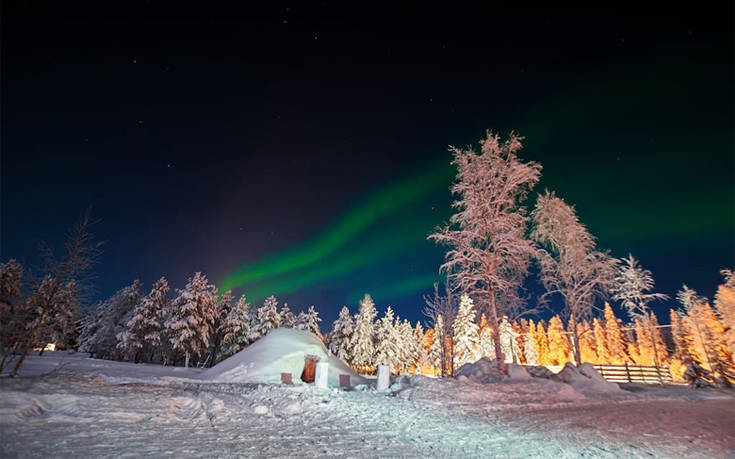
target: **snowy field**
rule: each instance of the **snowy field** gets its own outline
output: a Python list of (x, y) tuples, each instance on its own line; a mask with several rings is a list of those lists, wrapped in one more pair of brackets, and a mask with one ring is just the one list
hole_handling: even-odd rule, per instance
[(434, 379), (420, 376), (399, 378), (389, 392), (379, 393), (365, 385), (353, 390), (318, 389), (311, 386), (203, 381), (199, 370), (96, 360), (81, 354), (58, 352), (28, 358), (18, 379), (0, 378), (0, 453), (1, 457), (116, 456), (247, 456), (558, 457), (735, 457), (735, 394), (730, 391), (636, 386), (623, 390), (521, 376), (499, 383), (484, 383), (466, 379)]

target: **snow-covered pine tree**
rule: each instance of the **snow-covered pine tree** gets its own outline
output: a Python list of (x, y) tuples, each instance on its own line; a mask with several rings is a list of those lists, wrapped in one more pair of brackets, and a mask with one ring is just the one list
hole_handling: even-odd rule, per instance
[(375, 326), (374, 322), (377, 312), (373, 301), (369, 294), (365, 294), (359, 305), (359, 309), (355, 319), (355, 329), (350, 340), (350, 344), (353, 354), (353, 364), (362, 372), (369, 372), (374, 368), (375, 362)]
[(297, 316), (293, 314), (288, 305), (289, 304), (285, 304), (280, 308), (279, 314), (281, 318), (281, 322), (280, 326), (287, 328), (297, 328), (297, 320), (298, 322)]
[(307, 312), (300, 312), (298, 316), (296, 321), (295, 328), (300, 330), (304, 330), (312, 333), (318, 336), (321, 341), (322, 337), (320, 329), (319, 324), (322, 320), (318, 315), (318, 313), (313, 305), (308, 308)]
[(343, 306), (337, 319), (333, 323), (332, 331), (329, 334), (329, 349), (331, 353), (349, 364), (353, 363), (350, 341), (355, 326), (353, 318), (347, 306)]
[(267, 334), (271, 330), (280, 327), (282, 318), (278, 310), (278, 303), (275, 296), (268, 296), (265, 300), (262, 306), (257, 309), (255, 316), (253, 325), (251, 328), (251, 334), (250, 341), (252, 342)]
[(426, 334), (421, 323), (417, 322), (413, 331), (414, 351), (415, 349), (414, 359), (412, 363), (416, 369), (416, 374), (423, 374), (423, 367), (429, 363), (429, 353), (426, 344)]
[(91, 357), (105, 359), (120, 359), (124, 356), (117, 347), (118, 337), (132, 317), (134, 310), (143, 297), (140, 291), (142, 284), (136, 279), (132, 285), (122, 288), (111, 297), (94, 306), (90, 315), (83, 319), (81, 332), (78, 340), (80, 352), (89, 352)]
[(401, 320), (397, 316), (395, 325), (396, 331), (399, 337), (399, 359), (398, 370), (399, 374), (406, 374), (417, 359), (418, 351), (416, 345), (416, 340), (414, 339), (413, 328), (407, 319)]
[(185, 355), (185, 366), (188, 368), (191, 354), (201, 358), (205, 354), (209, 347), (217, 314), (217, 288), (208, 282), (207, 277), (200, 272), (196, 272), (183, 290), (179, 290), (179, 296), (173, 301), (173, 316), (166, 322), (166, 327), (169, 332), (169, 339), (173, 349)]
[(580, 362), (579, 339), (576, 335), (576, 324), (580, 321), (592, 318), (595, 300), (605, 296), (615, 284), (615, 277), (617, 260), (602, 252), (596, 250), (595, 239), (578, 219), (575, 209), (552, 192), (546, 191), (544, 195), (539, 195), (532, 215), (534, 222), (532, 238), (542, 246), (538, 253), (538, 257), (541, 268), (540, 278), (546, 290), (541, 302), (558, 293), (564, 298), (565, 309), (569, 314), (573, 337), (574, 351), (574, 361)]
[(438, 315), (435, 321), (434, 328), (430, 330), (432, 333), (432, 340), (429, 353), (430, 362), (432, 366), (438, 369), (439, 375), (443, 375), (445, 370), (443, 367), (443, 337), (442, 331), (444, 327), (442, 315)]
[(343, 306), (337, 319), (333, 323), (332, 331), (329, 334), (329, 348), (333, 355), (352, 365), (352, 359), (351, 338), (355, 328), (355, 324), (354, 319), (347, 306)]
[(527, 365), (539, 365), (539, 355), (538, 351), (536, 347), (536, 341), (534, 337), (536, 327), (534, 322), (530, 319), (527, 330), (523, 335), (524, 343), (524, 354), (525, 360)]
[(486, 357), (491, 360), (496, 358), (494, 343), (494, 334), (492, 329), (489, 325), (479, 329), (478, 344), (478, 352), (480, 357)]
[(392, 308), (388, 306), (382, 318), (378, 321), (376, 334), (375, 363), (378, 365), (387, 365), (391, 367), (391, 372), (395, 373), (399, 370), (401, 354), (401, 337), (394, 323), (394, 314)]
[(573, 358), (573, 353), (571, 344), (564, 329), (563, 323), (557, 314), (550, 319), (547, 332), (549, 345), (549, 358), (551, 362), (551, 365), (564, 365), (568, 362), (571, 362)]
[(539, 357), (539, 365), (551, 365), (549, 345), (548, 337), (544, 322), (542, 319), (536, 326), (536, 330), (534, 334), (534, 340)]
[(135, 307), (131, 319), (125, 324), (125, 328), (118, 336), (118, 348), (124, 353), (134, 356), (135, 362), (152, 361), (154, 352), (160, 352), (161, 338), (165, 316), (169, 308), (167, 296), (169, 289), (168, 281), (162, 276), (154, 285), (148, 295), (140, 300)]
[(509, 139), (501, 143), (499, 136), (488, 133), (481, 143), (481, 153), (477, 153), (471, 148), (466, 149), (452, 148), (454, 165), (458, 168), (457, 179), (451, 192), (459, 198), (452, 204), (457, 211), (450, 219), (449, 223), (428, 238), (449, 247), (442, 269), (462, 290), (477, 299), (493, 330), (495, 351), (498, 356), (498, 367), (502, 373), (507, 374), (501, 348), (499, 333), (499, 321), (502, 314), (516, 315), (518, 309), (523, 303), (519, 301), (500, 301), (501, 299), (516, 298), (536, 249), (533, 243), (526, 237), (528, 218), (526, 208), (521, 204), (540, 178), (541, 164), (521, 161), (517, 154), (522, 147), (522, 138), (511, 132)]
[(251, 318), (250, 317), (250, 305), (247, 301), (245, 295), (241, 295), (233, 307), (232, 307), (222, 323), (221, 331), (222, 335), (222, 344), (217, 359), (221, 360), (230, 356), (242, 350), (249, 343)]
[(468, 362), (474, 362), (478, 359), (477, 350), (479, 342), (478, 327), (474, 322), (475, 318), (474, 301), (466, 294), (461, 296), (460, 303), (456, 319), (452, 325), (454, 340), (454, 368), (458, 368)]
[(228, 290), (221, 295), (216, 304), (216, 314), (213, 325), (213, 332), (210, 341), (210, 345), (207, 357), (206, 358), (206, 362), (210, 366), (214, 365), (218, 355), (221, 353), (220, 350), (224, 333), (223, 325), (232, 308), (232, 302), (234, 298), (231, 290)]
[[(38, 321), (45, 320), (39, 327), (36, 346), (41, 347), (41, 354), (46, 343), (55, 343), (59, 349), (66, 349), (72, 344), (76, 330), (76, 321), (80, 314), (79, 295), (76, 282), (73, 278), (59, 287), (55, 286), (48, 275), (40, 285), (38, 290), (29, 300), (30, 304), (35, 310), (34, 318), (29, 327), (33, 329)], [(46, 309), (46, 314), (42, 314), (41, 304), (45, 303), (52, 305)], [(52, 296), (56, 297), (54, 301), (47, 300)]]
[(626, 343), (617, 318), (614, 313), (609, 303), (605, 302), (604, 314), (605, 320), (605, 333), (608, 355), (610, 360), (609, 364), (619, 365), (624, 363), (630, 361), (629, 357), (626, 350)]

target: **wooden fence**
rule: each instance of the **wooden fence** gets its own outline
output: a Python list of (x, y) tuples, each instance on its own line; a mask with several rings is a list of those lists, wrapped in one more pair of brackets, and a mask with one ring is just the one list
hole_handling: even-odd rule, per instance
[(673, 383), (670, 371), (668, 366), (646, 366), (627, 364), (621, 365), (602, 365), (592, 364), (607, 381), (619, 383), (637, 383), (656, 384)]

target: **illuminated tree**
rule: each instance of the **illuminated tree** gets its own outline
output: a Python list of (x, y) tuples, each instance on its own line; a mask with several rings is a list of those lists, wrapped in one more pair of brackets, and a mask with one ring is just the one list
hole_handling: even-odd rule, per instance
[(418, 355), (417, 342), (414, 337), (414, 330), (409, 321), (405, 319), (402, 322), (397, 316), (395, 328), (399, 336), (399, 372), (403, 374), (407, 373), (411, 365), (415, 364)]
[(329, 349), (332, 354), (344, 361), (351, 364), (353, 362), (351, 349), (350, 340), (353, 333), (355, 324), (347, 306), (343, 306), (337, 319), (333, 324), (332, 330), (329, 334)]
[(691, 337), (691, 342), (690, 354), (697, 356), (696, 360), (704, 363), (707, 369), (711, 371), (713, 383), (720, 386), (729, 386), (735, 382), (735, 366), (732, 355), (723, 338), (725, 329), (718, 319), (709, 303), (703, 299), (690, 307), (682, 322), (685, 329)]
[(533, 334), (536, 347), (539, 357), (539, 365), (551, 365), (550, 351), (548, 337), (546, 329), (543, 321), (540, 321), (537, 325), (534, 333)]
[(429, 355), (432, 366), (433, 366), (439, 369), (439, 374), (443, 376), (445, 373), (445, 362), (443, 357), (444, 351), (442, 332), (444, 325), (442, 316), (438, 315), (435, 321), (435, 328), (429, 330), (431, 333), (431, 345)]
[(598, 318), (593, 318), (593, 327), (595, 342), (595, 346), (597, 357), (597, 362), (603, 364), (608, 364), (612, 363), (611, 357), (609, 352), (605, 330), (601, 322)]
[(507, 309), (520, 306), (522, 302), (498, 301), (503, 298), (517, 298), (517, 294), (535, 251), (533, 243), (526, 238), (528, 218), (526, 210), (521, 204), (540, 177), (541, 167), (538, 163), (521, 161), (516, 154), (522, 148), (521, 137), (511, 134), (509, 139), (501, 143), (498, 136), (489, 133), (481, 143), (481, 150), (479, 154), (471, 148), (464, 149), (452, 148), (454, 165), (458, 168), (457, 179), (451, 190), (458, 198), (452, 205), (457, 211), (450, 219), (450, 223), (428, 237), (449, 247), (442, 269), (457, 285), (460, 289), (479, 301), (480, 309), (488, 313), (488, 320), (494, 331), (494, 345), (500, 371), (506, 373), (499, 334), (499, 318), (503, 313), (514, 317), (519, 311)]
[(548, 337), (549, 355), (550, 365), (563, 365), (572, 360), (572, 348), (566, 333), (562, 322), (559, 316), (556, 315), (550, 319), (547, 333)]
[(623, 364), (629, 360), (626, 350), (626, 342), (622, 332), (617, 318), (614, 313), (610, 304), (606, 302), (604, 307), (605, 327), (605, 335), (606, 339), (608, 356), (611, 364)]
[(468, 295), (462, 295), (457, 316), (452, 326), (454, 341), (454, 367), (457, 368), (466, 363), (475, 361), (479, 358), (476, 353), (476, 349), (478, 345), (478, 328), (474, 321), (475, 318), (474, 303)]
[(423, 368), (429, 361), (429, 349), (426, 345), (426, 336), (428, 332), (424, 332), (422, 324), (418, 321), (413, 331), (413, 348), (414, 352), (413, 359), (410, 363), (416, 367), (416, 374), (421, 374)]
[(726, 330), (724, 337), (725, 342), (729, 348), (732, 355), (735, 355), (735, 278), (733, 270), (725, 269), (720, 272), (724, 276), (725, 283), (719, 286), (715, 296), (714, 305), (717, 312)]
[(587, 321), (577, 324), (577, 334), (579, 338), (580, 354), (581, 358), (580, 363), (599, 363), (599, 358), (597, 354), (597, 344), (593, 330)]
[(191, 278), (183, 290), (179, 290), (179, 296), (173, 301), (173, 316), (166, 322), (166, 327), (169, 331), (169, 339), (174, 350), (185, 354), (185, 366), (188, 368), (191, 354), (201, 357), (209, 347), (215, 321), (218, 313), (217, 306), (217, 287), (209, 283), (205, 275), (200, 272), (196, 272), (193, 278)]
[(233, 307), (232, 307), (222, 323), (222, 344), (218, 357), (219, 359), (228, 357), (240, 351), (249, 343), (251, 334), (251, 328), (250, 305), (247, 301), (245, 295), (241, 295)]
[(512, 327), (514, 334), (514, 343), (516, 351), (515, 357), (517, 363), (526, 364), (525, 355), (525, 344), (523, 328), (519, 323), (515, 321), (512, 323)]
[(353, 366), (372, 368), (375, 362), (375, 347), (374, 343), (375, 337), (375, 327), (374, 320), (377, 314), (374, 303), (370, 295), (366, 294), (359, 304), (359, 309), (355, 319), (355, 328), (350, 341), (353, 354)]

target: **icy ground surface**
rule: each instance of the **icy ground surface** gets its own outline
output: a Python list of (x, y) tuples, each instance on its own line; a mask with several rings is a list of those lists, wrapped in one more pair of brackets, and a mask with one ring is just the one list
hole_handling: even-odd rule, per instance
[(635, 386), (630, 390), (593, 392), (555, 381), (525, 378), (490, 383), (421, 377), (399, 378), (388, 393), (380, 393), (363, 386), (361, 391), (319, 390), (310, 385), (287, 386), (249, 383), (202, 382), (198, 370), (102, 361), (65, 353), (51, 353), (41, 357), (29, 356), (23, 378), (0, 378), (0, 457), (92, 456), (277, 456), (526, 457), (640, 457), (649, 456), (682, 457), (735, 457), (735, 399), (732, 391), (696, 391), (686, 388), (663, 388)]

